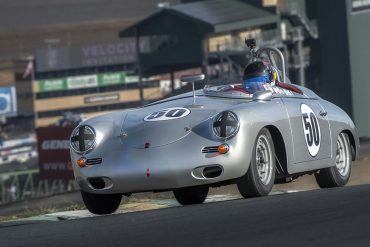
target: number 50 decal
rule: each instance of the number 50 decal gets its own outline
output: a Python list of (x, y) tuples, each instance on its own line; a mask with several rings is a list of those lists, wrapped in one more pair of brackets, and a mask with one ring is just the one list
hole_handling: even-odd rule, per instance
[(144, 121), (150, 122), (155, 121), (160, 121), (171, 120), (181, 118), (187, 116), (189, 113), (190, 115), (190, 110), (186, 108), (178, 107), (172, 107), (174, 108), (169, 108), (163, 109), (159, 111), (154, 112), (148, 115), (144, 118)]
[(309, 152), (311, 156), (316, 156), (318, 153), (320, 148), (321, 138), (321, 134), (319, 122), (315, 114), (312, 109), (308, 106), (304, 104), (301, 104), (301, 109), (302, 119), (303, 129), (307, 147)]

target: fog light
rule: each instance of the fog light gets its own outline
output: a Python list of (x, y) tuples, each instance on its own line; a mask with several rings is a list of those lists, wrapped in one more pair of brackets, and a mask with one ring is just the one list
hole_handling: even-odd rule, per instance
[(229, 145), (227, 144), (222, 144), (218, 146), (218, 152), (221, 154), (226, 154), (229, 150)]
[(86, 158), (82, 157), (83, 158), (79, 158), (76, 162), (79, 167), (82, 168), (86, 166)]

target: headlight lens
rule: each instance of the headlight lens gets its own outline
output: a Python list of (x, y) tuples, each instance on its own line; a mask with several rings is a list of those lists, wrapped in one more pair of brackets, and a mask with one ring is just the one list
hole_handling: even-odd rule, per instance
[(230, 111), (226, 111), (217, 115), (213, 123), (213, 131), (216, 136), (222, 138), (226, 139), (230, 139), (231, 137), (235, 136), (239, 129), (239, 122), (238, 118), (236, 114)]
[(96, 143), (96, 135), (95, 131), (91, 126), (85, 125), (81, 125), (76, 128), (72, 133), (70, 141), (72, 149), (76, 152), (79, 153), (85, 153), (92, 150), (95, 147)]

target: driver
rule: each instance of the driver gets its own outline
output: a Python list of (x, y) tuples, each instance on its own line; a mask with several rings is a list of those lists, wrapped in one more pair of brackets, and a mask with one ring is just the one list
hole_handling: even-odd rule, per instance
[(243, 80), (243, 85), (244, 89), (251, 93), (258, 91), (266, 90), (265, 86), (263, 85), (267, 85), (276, 80), (276, 73), (270, 66), (263, 62), (259, 61), (255, 61), (247, 65), (247, 66), (244, 71)]

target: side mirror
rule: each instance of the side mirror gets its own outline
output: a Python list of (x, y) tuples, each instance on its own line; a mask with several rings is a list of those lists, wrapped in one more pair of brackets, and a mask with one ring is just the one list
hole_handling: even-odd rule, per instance
[(187, 75), (181, 76), (180, 80), (185, 82), (189, 82), (192, 83), (193, 97), (193, 105), (195, 105), (195, 88), (194, 83), (198, 81), (201, 81), (205, 79), (205, 75), (203, 74), (196, 74), (194, 75)]
[(263, 90), (265, 91), (260, 91), (253, 93), (253, 98), (252, 96), (253, 101), (270, 101), (272, 99), (272, 95), (273, 95), (271, 91), (267, 90)]
[(193, 82), (200, 81), (205, 79), (205, 75), (203, 74), (197, 74), (193, 75), (187, 75), (181, 76), (181, 81), (186, 82), (191, 82), (191, 83)]

